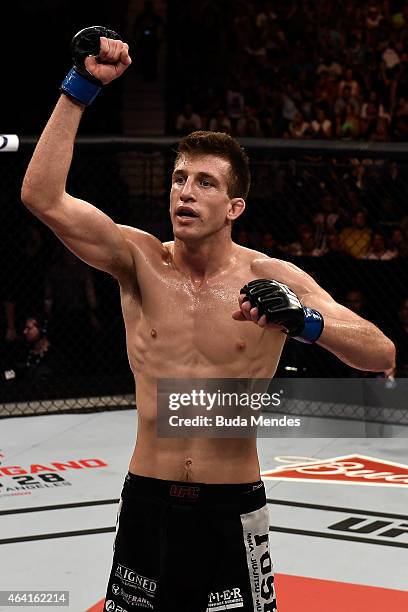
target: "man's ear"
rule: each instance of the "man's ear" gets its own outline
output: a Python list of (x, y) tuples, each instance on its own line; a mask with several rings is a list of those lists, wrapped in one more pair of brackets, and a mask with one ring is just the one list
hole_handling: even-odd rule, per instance
[(227, 214), (227, 218), (232, 221), (234, 221), (244, 212), (246, 205), (245, 200), (241, 198), (233, 198), (230, 202), (230, 208)]

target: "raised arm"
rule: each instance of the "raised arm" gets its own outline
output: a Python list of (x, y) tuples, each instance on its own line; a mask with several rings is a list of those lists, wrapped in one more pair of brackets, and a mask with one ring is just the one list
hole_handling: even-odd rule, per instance
[[(284, 321), (301, 331), (292, 334), (302, 341), (315, 342), (334, 354), (349, 366), (366, 371), (386, 371), (395, 366), (395, 347), (392, 341), (387, 337), (372, 323), (362, 318), (337, 302), (306, 273), (292, 264), (271, 259), (258, 261), (253, 268), (262, 279), (272, 278), (290, 288), (295, 295), (288, 294), (284, 288), (281, 292), (279, 287), (272, 287), (272, 299), (269, 304), (278, 303), (275, 314), (268, 315), (269, 320), (284, 326)], [(235, 319), (252, 321), (263, 327), (268, 327), (265, 315), (261, 316), (257, 308), (253, 308), (250, 300), (245, 301), (245, 297), (242, 293), (239, 299), (240, 310), (232, 314)], [(296, 302), (300, 300), (300, 306), (311, 310), (301, 314)], [(263, 296), (267, 297), (267, 288), (261, 288)], [(286, 300), (285, 292), (288, 296), (286, 312), (283, 305)], [(318, 318), (319, 313), (323, 319), (320, 329)]]
[[(117, 225), (104, 213), (89, 203), (73, 197), (66, 192), (66, 182), (72, 159), (75, 138), (81, 118), (86, 106), (70, 95), (62, 94), (40, 138), (26, 172), (22, 189), (22, 201), (31, 212), (52, 229), (67, 247), (84, 261), (90, 265), (110, 273), (119, 280), (126, 277), (133, 269), (133, 260), (132, 249), (121, 228)], [(85, 58), (85, 67), (101, 84), (105, 85), (122, 74), (131, 62), (126, 44), (121, 41), (101, 37), (99, 56)]]

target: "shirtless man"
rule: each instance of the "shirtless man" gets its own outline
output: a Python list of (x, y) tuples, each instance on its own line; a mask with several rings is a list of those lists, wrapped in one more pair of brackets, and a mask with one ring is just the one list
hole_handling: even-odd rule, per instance
[[(135, 228), (118, 225), (94, 206), (69, 195), (65, 189), (77, 129), (86, 105), (93, 96), (87, 75), (77, 72), (64, 81), (62, 94), (37, 145), (24, 180), (21, 198), (29, 210), (50, 227), (69, 249), (87, 263), (112, 275), (119, 283), (130, 365), (137, 381), (136, 394), (138, 417), (137, 440), (122, 494), (112, 571), (105, 606), (105, 610), (153, 610), (157, 612), (201, 612), (234, 608), (247, 612), (276, 610), (272, 568), (268, 547), (268, 515), (254, 439), (158, 438), (156, 431), (156, 387), (159, 378), (269, 378), (274, 375), (290, 325), (285, 329), (260, 313), (240, 290), (251, 280), (275, 279), (270, 288), (284, 298), (290, 288), (295, 294), (288, 300), (302, 318), (299, 338), (310, 342), (318, 338), (319, 344), (353, 367), (379, 372), (394, 366), (394, 344), (373, 325), (334, 301), (311, 277), (293, 265), (232, 243), (230, 226), (244, 211), (249, 185), (248, 159), (238, 144), (226, 134), (196, 133), (182, 140), (172, 176), (169, 208), (175, 240), (164, 244), (151, 235)], [(85, 68), (104, 85), (121, 75), (131, 63), (126, 43), (101, 36), (99, 57), (86, 57)]]

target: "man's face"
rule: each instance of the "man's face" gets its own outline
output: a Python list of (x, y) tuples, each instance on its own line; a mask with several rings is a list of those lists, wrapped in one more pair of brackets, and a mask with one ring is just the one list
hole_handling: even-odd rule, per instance
[(170, 193), (170, 213), (174, 236), (182, 240), (193, 240), (202, 239), (218, 232), (228, 223), (228, 214), (231, 210), (233, 201), (228, 194), (228, 184), (230, 168), (230, 163), (226, 160), (213, 155), (198, 155), (194, 156), (182, 156), (175, 166), (172, 177), (172, 185)]
[(32, 343), (37, 342), (40, 338), (41, 336), (37, 322), (35, 319), (28, 319), (26, 322), (25, 327), (23, 332), (27, 342)]

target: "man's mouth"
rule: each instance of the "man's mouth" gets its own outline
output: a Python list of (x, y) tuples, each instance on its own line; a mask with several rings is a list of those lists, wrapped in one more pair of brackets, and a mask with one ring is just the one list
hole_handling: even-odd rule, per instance
[(176, 211), (176, 216), (180, 218), (198, 218), (199, 216), (193, 208), (186, 206), (180, 206)]

